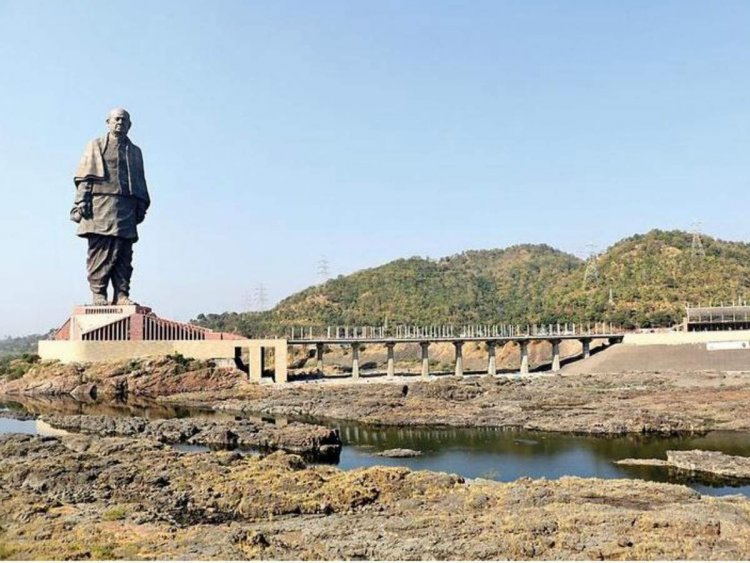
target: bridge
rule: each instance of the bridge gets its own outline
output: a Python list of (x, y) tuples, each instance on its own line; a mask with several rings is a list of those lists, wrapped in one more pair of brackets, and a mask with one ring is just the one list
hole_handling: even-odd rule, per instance
[(529, 371), (529, 342), (548, 342), (552, 348), (552, 371), (559, 371), (561, 366), (560, 345), (563, 340), (576, 340), (582, 343), (582, 358), (589, 358), (591, 342), (595, 339), (607, 340), (609, 344), (621, 342), (625, 335), (624, 331), (605, 322), (579, 324), (573, 323), (541, 325), (466, 325), (459, 327), (448, 325), (415, 326), (409, 325), (399, 325), (394, 327), (376, 326), (340, 326), (320, 328), (312, 327), (293, 327), (287, 338), (288, 346), (314, 347), (318, 372), (323, 374), (325, 347), (331, 345), (350, 346), (352, 353), (352, 378), (360, 378), (359, 352), (362, 345), (376, 344), (385, 346), (387, 353), (386, 375), (392, 378), (395, 374), (394, 363), (394, 348), (400, 344), (419, 344), (421, 351), (421, 377), (429, 377), (429, 346), (436, 343), (452, 343), (455, 349), (455, 376), (463, 376), (463, 346), (469, 342), (484, 342), (487, 347), (487, 374), (495, 376), (497, 372), (497, 348), (513, 342), (520, 347), (519, 372), (526, 375)]

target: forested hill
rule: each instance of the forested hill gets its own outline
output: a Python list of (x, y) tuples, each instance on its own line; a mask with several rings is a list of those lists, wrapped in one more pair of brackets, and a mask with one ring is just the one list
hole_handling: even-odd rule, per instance
[(705, 256), (697, 255), (691, 248), (692, 235), (684, 232), (655, 230), (643, 235), (636, 235), (618, 242), (599, 256), (596, 262), (598, 277), (585, 280), (586, 263), (578, 258), (545, 245), (522, 245), (493, 250), (470, 251), (437, 260), (418, 258), (400, 259), (378, 267), (357, 272), (306, 289), (283, 300), (272, 310), (259, 313), (231, 313), (200, 315), (195, 322), (218, 330), (235, 331), (248, 335), (280, 334), (293, 325), (339, 325), (422, 324), (582, 322), (588, 320), (608, 320), (628, 326), (668, 326), (680, 320), (685, 302), (733, 301), (740, 296), (750, 296), (750, 245), (701, 237)]
[(12, 337), (8, 336), (0, 341), (0, 357), (9, 356), (17, 356), (26, 353), (36, 353), (37, 345), (38, 341), (46, 337), (46, 335), (35, 334), (31, 335), (18, 337)]

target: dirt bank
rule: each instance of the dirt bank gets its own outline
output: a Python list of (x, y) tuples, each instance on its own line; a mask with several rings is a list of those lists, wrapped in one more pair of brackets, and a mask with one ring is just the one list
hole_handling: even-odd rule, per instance
[(750, 371), (750, 350), (745, 349), (729, 350), (708, 350), (705, 342), (701, 344), (664, 345), (641, 345), (619, 344), (600, 351), (587, 359), (571, 363), (563, 367), (563, 373), (609, 374), (633, 371), (688, 373), (702, 371)]
[(72, 435), (56, 439), (9, 435), (0, 437), (0, 555), (7, 558), (85, 559), (90, 558), (249, 559), (527, 559), (745, 559), (750, 557), (750, 501), (743, 498), (704, 498), (687, 487), (636, 481), (565, 478), (553, 481), (524, 479), (506, 484), (480, 480), (465, 483), (459, 476), (394, 468), (376, 467), (345, 472), (326, 466), (306, 466), (299, 456), (278, 452), (262, 459), (242, 457), (232, 452), (182, 453), (156, 442), (118, 438), (93, 438)]

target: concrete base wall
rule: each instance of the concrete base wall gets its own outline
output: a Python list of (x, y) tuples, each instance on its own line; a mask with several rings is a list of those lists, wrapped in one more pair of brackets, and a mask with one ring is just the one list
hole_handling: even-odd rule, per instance
[(750, 340), (750, 330), (741, 330), (737, 331), (717, 331), (695, 332), (676, 332), (654, 333), (636, 333), (626, 334), (623, 341), (624, 344), (630, 344), (642, 346), (653, 345), (671, 345), (702, 344), (711, 342), (744, 341)]
[(636, 345), (618, 344), (592, 356), (588, 359), (572, 363), (564, 367), (562, 372), (569, 374), (589, 374), (639, 372), (676, 372), (686, 374), (703, 371), (750, 372), (750, 349), (709, 350), (706, 343), (699, 344), (659, 345), (640, 346)]
[(239, 348), (241, 356), (247, 358), (250, 380), (260, 381), (262, 374), (261, 352), (263, 348), (274, 350), (275, 365), (269, 367), (274, 367), (276, 384), (287, 382), (287, 341), (283, 339), (263, 340), (148, 341), (82, 341), (44, 340), (38, 342), (38, 352), (42, 360), (57, 360), (64, 363), (84, 362), (118, 361), (151, 356), (162, 356), (178, 353), (186, 357), (202, 360), (219, 359), (233, 359), (237, 357), (236, 352)]

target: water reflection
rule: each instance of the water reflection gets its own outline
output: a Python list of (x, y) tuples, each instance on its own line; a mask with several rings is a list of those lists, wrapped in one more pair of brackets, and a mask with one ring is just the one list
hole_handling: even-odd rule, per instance
[(152, 419), (185, 418), (199, 416), (218, 418), (233, 418), (233, 414), (217, 413), (209, 409), (167, 405), (161, 404), (149, 399), (132, 398), (125, 402), (81, 402), (70, 396), (55, 396), (15, 397), (11, 398), (0, 396), (0, 408), (14, 412), (22, 412), (34, 414), (89, 415), (128, 416), (136, 416)]
[(16, 433), (37, 435), (46, 436), (60, 436), (68, 434), (67, 431), (55, 428), (44, 422), (36, 419), (24, 420), (20, 420), (0, 417), (0, 434), (5, 433)]
[[(344, 446), (338, 466), (345, 469), (376, 465), (406, 466), (416, 470), (430, 470), (457, 473), (468, 478), (486, 478), (509, 482), (524, 476), (553, 479), (567, 475), (585, 477), (616, 478), (635, 478), (656, 481), (686, 484), (705, 494), (718, 495), (741, 493), (750, 496), (750, 485), (729, 486), (726, 481), (712, 482), (708, 477), (687, 475), (659, 467), (617, 466), (612, 461), (627, 458), (647, 458), (666, 459), (667, 450), (699, 449), (720, 451), (731, 455), (750, 456), (750, 434), (731, 432), (713, 432), (703, 436), (660, 437), (637, 435), (606, 437), (484, 428), (377, 427), (339, 421), (314, 421), (338, 428)], [(150, 418), (181, 418), (194, 416), (233, 419), (235, 414), (213, 412), (202, 409), (169, 406), (143, 400), (124, 403), (82, 403), (70, 398), (24, 398), (9, 400), (0, 397), (0, 408), (18, 413), (103, 414), (114, 416), (140, 416)], [(15, 420), (0, 417), (0, 432), (18, 432), (49, 435), (56, 430), (35, 420)], [(407, 448), (422, 451), (422, 457), (393, 459), (376, 456), (376, 452), (395, 448)], [(285, 424), (287, 419), (276, 419), (263, 415), (247, 416), (247, 418)]]
[[(656, 481), (686, 484), (706, 494), (750, 494), (750, 485), (728, 486), (725, 481), (717, 483), (704, 476), (685, 475), (660, 467), (617, 466), (612, 461), (627, 458), (649, 458), (666, 459), (667, 450), (703, 449), (720, 451), (732, 455), (750, 456), (750, 435), (731, 432), (713, 432), (703, 436), (662, 437), (635, 435), (608, 437), (514, 430), (447, 428), (404, 428), (370, 427), (338, 422), (338, 426), (344, 445), (340, 466), (346, 469), (376, 464), (406, 466), (416, 470), (427, 469), (457, 473), (470, 478), (482, 477), (503, 481), (510, 481), (524, 476), (553, 479), (567, 475), (585, 477), (616, 478), (635, 478)], [(423, 455), (417, 458), (388, 459), (374, 456), (375, 452), (393, 448), (407, 448), (422, 451)]]

